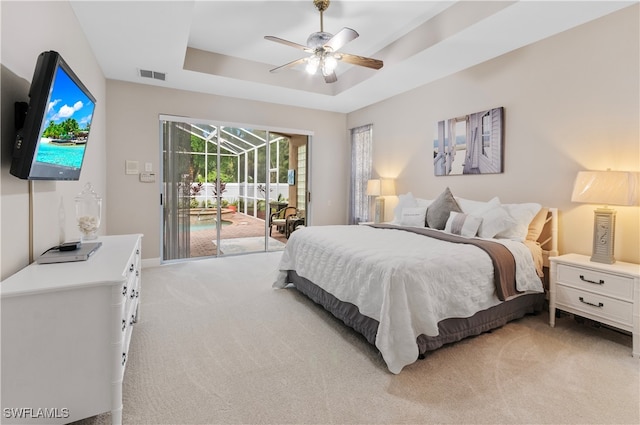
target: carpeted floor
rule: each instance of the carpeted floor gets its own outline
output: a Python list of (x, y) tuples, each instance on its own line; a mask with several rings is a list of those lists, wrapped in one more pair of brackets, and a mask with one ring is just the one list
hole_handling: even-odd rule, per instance
[[(259, 237), (246, 237), (230, 239), (220, 239), (220, 250), (222, 254), (238, 254), (265, 251), (265, 236)], [(270, 251), (283, 250), (286, 244), (270, 237), (267, 239), (268, 243), (268, 250)], [(215, 247), (216, 240), (211, 241)]]
[[(180, 263), (143, 270), (140, 319), (134, 330), (124, 382), (124, 424), (425, 424), (429, 423), (494, 424), (640, 424), (640, 360), (631, 357), (631, 337), (612, 330), (579, 323), (568, 317), (559, 318), (555, 328), (549, 328), (547, 313), (527, 317), (489, 333), (441, 348), (395, 375), (389, 373), (377, 351), (362, 338), (293, 289), (275, 290), (271, 288), (281, 253), (275, 252)], [(110, 423), (109, 413), (78, 422), (84, 425)]]

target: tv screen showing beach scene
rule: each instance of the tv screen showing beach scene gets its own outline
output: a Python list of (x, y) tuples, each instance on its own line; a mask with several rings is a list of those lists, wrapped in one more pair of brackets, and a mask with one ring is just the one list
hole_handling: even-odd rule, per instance
[(36, 178), (40, 175), (46, 175), (50, 173), (52, 167), (57, 168), (57, 173), (71, 173), (72, 178), (77, 179), (83, 162), (92, 119), (95, 107), (95, 103), (70, 76), (59, 62), (51, 87), (40, 134), (37, 150), (31, 169), (30, 178)]

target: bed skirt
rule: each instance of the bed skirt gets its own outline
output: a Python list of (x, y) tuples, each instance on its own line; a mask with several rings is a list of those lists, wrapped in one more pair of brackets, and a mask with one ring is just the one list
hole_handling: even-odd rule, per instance
[[(521, 295), (483, 311), (479, 312), (468, 318), (457, 318), (445, 319), (438, 324), (439, 336), (432, 336), (420, 335), (417, 339), (417, 344), (421, 355), (438, 348), (446, 344), (451, 343), (498, 328), (513, 320), (521, 318), (528, 314), (540, 312), (544, 308), (545, 297), (544, 293), (534, 293)], [(303, 277), (298, 276), (294, 270), (288, 270), (288, 281), (294, 284), (296, 289), (324, 308), (347, 325), (363, 335), (374, 347), (378, 326), (378, 321), (361, 314), (356, 306), (350, 303), (342, 302), (332, 295)]]

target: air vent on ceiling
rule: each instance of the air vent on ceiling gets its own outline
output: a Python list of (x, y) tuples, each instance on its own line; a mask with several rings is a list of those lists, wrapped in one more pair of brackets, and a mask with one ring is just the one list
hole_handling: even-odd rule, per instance
[(140, 69), (139, 71), (139, 75), (144, 78), (150, 78), (162, 81), (165, 81), (166, 77), (166, 73), (164, 73), (148, 70), (144, 70)]

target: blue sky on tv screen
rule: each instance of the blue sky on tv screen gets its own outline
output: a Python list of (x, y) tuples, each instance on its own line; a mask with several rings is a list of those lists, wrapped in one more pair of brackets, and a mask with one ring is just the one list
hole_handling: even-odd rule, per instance
[[(80, 130), (85, 130), (91, 122), (95, 104), (78, 86), (61, 67), (58, 67), (51, 91), (43, 125), (41, 138), (52, 120), (56, 125), (72, 118), (76, 120)], [(78, 169), (82, 166), (86, 145), (86, 134), (80, 138), (72, 137), (74, 143), (67, 143), (61, 144), (51, 143), (46, 139), (41, 139), (38, 148), (35, 160), (37, 162)]]
[(73, 81), (62, 68), (58, 68), (52, 89), (45, 120), (45, 128), (51, 120), (57, 124), (73, 117), (78, 123), (81, 129), (85, 129), (91, 121), (95, 105)]

